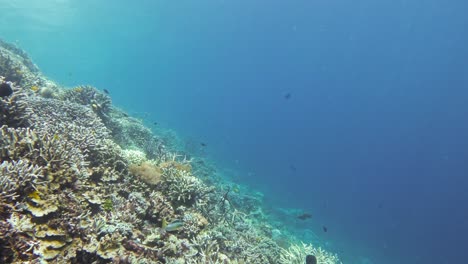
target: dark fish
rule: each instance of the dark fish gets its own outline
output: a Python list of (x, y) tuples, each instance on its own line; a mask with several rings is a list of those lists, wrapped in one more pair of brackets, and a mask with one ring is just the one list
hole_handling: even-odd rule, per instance
[(297, 170), (297, 169), (294, 165), (290, 165), (290, 167), (291, 171), (296, 172)]
[(205, 143), (201, 142), (200, 144), (202, 147), (206, 147), (207, 145)]
[(286, 93), (284, 96), (285, 99), (287, 100), (291, 98), (291, 93)]
[(104, 93), (109, 94), (111, 93), (106, 89), (103, 89)]
[(157, 122), (153, 122), (153, 126), (154, 124), (155, 126), (159, 124)]
[(303, 214), (302, 214), (296, 217), (301, 220), (305, 220), (311, 218), (312, 216), (311, 214), (305, 213)]
[(317, 258), (313, 255), (307, 255), (306, 258), (306, 264), (317, 264)]
[(326, 232), (328, 231), (328, 228), (325, 226), (323, 226), (323, 231)]
[(0, 84), (0, 97), (4, 97), (9, 96), (13, 93), (13, 91), (10, 85), (9, 84), (4, 82)]
[(379, 208), (377, 209), (382, 209), (383, 207), (383, 203), (381, 202), (379, 202), (377, 207)]

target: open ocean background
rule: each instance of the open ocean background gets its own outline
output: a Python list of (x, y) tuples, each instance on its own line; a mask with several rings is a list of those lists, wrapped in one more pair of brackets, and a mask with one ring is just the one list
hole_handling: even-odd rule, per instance
[(115, 1), (95, 0), (0, 0), (0, 37), (23, 48), (46, 75), (67, 86), (86, 84), (109, 90), (114, 104), (143, 119), (149, 124), (172, 129), (195, 145), (205, 143), (204, 155), (212, 158), (234, 181), (261, 191), (272, 208), (297, 208), (313, 214), (310, 220), (285, 219), (285, 228), (313, 231), (347, 263), (468, 263), (468, 2), (459, 0), (356, 0), (164, 0)]

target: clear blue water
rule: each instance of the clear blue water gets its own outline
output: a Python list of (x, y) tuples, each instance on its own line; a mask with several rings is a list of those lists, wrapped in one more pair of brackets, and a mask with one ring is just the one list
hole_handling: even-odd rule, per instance
[(236, 181), (263, 191), (268, 202), (276, 206), (304, 209), (314, 215), (310, 221), (294, 227), (315, 232), (344, 258), (345, 263), (358, 263), (359, 258), (367, 258), (376, 263), (466, 263), (468, 239), (468, 103), (468, 4), (464, 1), (418, 0), (414, 1), (382, 0), (253, 1), (239, 0), (130, 1), (0, 0), (0, 37), (19, 45), (28, 52), (45, 74), (65, 85), (90, 84), (109, 90), (115, 104), (136, 115), (143, 113), (148, 120), (173, 129), (183, 136), (208, 144), (206, 153), (223, 166), (237, 170)]

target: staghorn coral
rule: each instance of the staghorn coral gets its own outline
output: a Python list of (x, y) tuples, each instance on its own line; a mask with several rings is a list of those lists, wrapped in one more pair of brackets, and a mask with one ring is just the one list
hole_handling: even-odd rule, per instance
[(109, 131), (95, 114), (91, 110), (77, 104), (73, 104), (53, 99), (43, 98), (35, 96), (23, 98), (24, 104), (27, 105), (24, 111), (23, 119), (27, 119), (31, 127), (43, 134), (47, 133), (51, 135), (58, 135), (73, 143), (74, 145), (79, 147), (82, 151), (99, 152), (105, 150), (104, 141), (110, 138)]
[(5, 125), (0, 128), (0, 161), (6, 161), (17, 160), (23, 157), (30, 159), (34, 159), (34, 154), (32, 150), (37, 149), (39, 146), (41, 141), (38, 135), (32, 130), (28, 128), (10, 128)]
[(149, 194), (149, 200), (150, 206), (148, 209), (148, 214), (150, 218), (155, 219), (156, 223), (161, 223), (163, 219), (163, 218), (168, 219), (175, 219), (176, 215), (175, 211), (173, 207), (169, 201), (166, 196), (165, 196), (160, 192), (153, 191), (153, 192)]
[(184, 170), (179, 170), (175, 168), (171, 167), (169, 168), (164, 168), (162, 176), (163, 184), (163, 188), (164, 192), (171, 201), (177, 204), (181, 204), (191, 206), (196, 204), (200, 205), (204, 204), (202, 197), (204, 196), (202, 194), (210, 191), (210, 188), (203, 184), (203, 182), (197, 178), (193, 176), (188, 172)]
[[(113, 179), (121, 177), (121, 172), (127, 168), (120, 147), (112, 141), (108, 130), (95, 113), (83, 106), (54, 99), (48, 99), (35, 96), (22, 96), (17, 103), (22, 106), (16, 115), (25, 123), (36, 131), (37, 134), (52, 141), (61, 142), (64, 147), (77, 149), (75, 152), (80, 152), (84, 159), (93, 169), (92, 173), (96, 173), (109, 179)], [(71, 161), (78, 163), (76, 159)]]
[(33, 191), (38, 183), (38, 179), (42, 178), (42, 168), (31, 164), (27, 163), (27, 161), (20, 160), (18, 161), (10, 161), (12, 162), (5, 161), (0, 164), (0, 202), (12, 202), (18, 200), (19, 197)]
[(181, 231), (181, 234), (183, 237), (192, 238), (194, 237), (201, 232), (203, 228), (204, 228), (208, 225), (208, 221), (207, 220), (204, 216), (197, 212), (189, 212), (184, 214), (182, 220), (184, 224)]
[(30, 71), (37, 72), (38, 68), (34, 65), (27, 55), (20, 49), (11, 44), (5, 42), (0, 40), (0, 75), (5, 76), (8, 81), (14, 82), (19, 84), (23, 82), (24, 74), (26, 71)]
[(72, 89), (68, 89), (60, 95), (60, 99), (66, 101), (76, 103), (85, 106), (93, 111), (104, 121), (108, 119), (108, 116), (111, 109), (111, 98), (106, 94), (89, 85), (79, 86)]
[(25, 261), (37, 259), (38, 256), (33, 253), (34, 249), (38, 246), (38, 241), (33, 238), (32, 234), (34, 226), (27, 217), (16, 213), (13, 213), (7, 221), (0, 221), (0, 263), (14, 263), (12, 262), (24, 263)]
[(326, 251), (319, 247), (314, 247), (310, 244), (300, 243), (302, 244), (295, 244), (291, 245), (288, 249), (282, 249), (279, 261), (279, 263), (284, 264), (303, 264), (305, 259), (307, 255), (313, 255), (317, 258), (317, 262), (321, 264), (338, 264), (343, 263), (339, 259), (337, 255), (332, 254)]
[[(71, 143), (56, 135), (52, 136), (46, 134), (42, 136), (38, 135), (35, 131), (28, 128), (9, 128), (5, 126), (0, 128), (1, 139), (0, 137), (0, 161), (13, 161), (20, 168), (24, 163), (28, 163), (32, 166), (40, 167), (41, 177), (49, 179), (49, 186), (56, 184), (57, 189), (60, 185), (74, 183), (78, 178), (87, 176), (85, 157), (80, 150)], [(39, 167), (35, 170), (39, 172)]]
[(27, 95), (26, 93), (15, 85), (10, 82), (6, 82), (4, 77), (0, 75), (0, 84), (7, 83), (10, 85), (13, 90), (13, 95), (6, 97), (0, 97), (0, 125), (6, 125), (11, 127), (15, 127), (24, 126), (25, 121), (21, 115), (24, 111), (25, 105), (21, 103), (20, 99)]
[(135, 164), (135, 165), (139, 165), (148, 160), (145, 153), (139, 150), (126, 149), (122, 151), (122, 154), (124, 158), (130, 165)]
[(14, 82), (14, 84), (32, 92), (31, 89), (37, 87), (40, 93), (43, 90), (48, 90), (49, 95), (55, 97), (60, 87), (55, 83), (45, 78), (31, 59), (25, 52), (16, 46), (0, 40), (0, 76), (4, 76), (6, 81)]
[(140, 120), (129, 116), (120, 110), (113, 108), (110, 114), (111, 117), (105, 125), (109, 128), (116, 143), (127, 149), (136, 149), (143, 152), (148, 159), (157, 159), (166, 153), (165, 143), (163, 140), (153, 134), (150, 129), (144, 126)]
[[(25, 53), (13, 46), (7, 47), (0, 41), (0, 74), (14, 72), (19, 69), (17, 82), (11, 84), (14, 92), (0, 101), (0, 263), (245, 263), (279, 263), (280, 248), (273, 238), (279, 232), (265, 222), (269, 219), (263, 212), (261, 195), (240, 194), (237, 185), (229, 184), (210, 162), (176, 148), (183, 145), (175, 135), (162, 131), (156, 136), (143, 123), (111, 105), (110, 98), (93, 87), (86, 86), (65, 90), (35, 71)], [(131, 174), (136, 165), (145, 166), (159, 173), (154, 181), (145, 182)], [(181, 227), (169, 231), (163, 228), (163, 222), (177, 221), (183, 223)], [(2, 82), (11, 80), (3, 77)]]

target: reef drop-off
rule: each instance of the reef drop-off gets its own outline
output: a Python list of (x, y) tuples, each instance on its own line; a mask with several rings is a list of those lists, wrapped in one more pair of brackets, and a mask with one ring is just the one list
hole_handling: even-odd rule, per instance
[(336, 255), (277, 234), (281, 231), (267, 222), (267, 218), (261, 214), (262, 200), (257, 196), (230, 192), (230, 183), (222, 180), (210, 162), (194, 156), (177, 147), (170, 137), (155, 134), (139, 120), (130, 116), (113, 105), (109, 94), (90, 86), (64, 87), (45, 77), (24, 51), (11, 44), (0, 40), (0, 86), (12, 88), (0, 98), (0, 263), (260, 263), (304, 263), (306, 255), (315, 254), (320, 263), (341, 263)]

